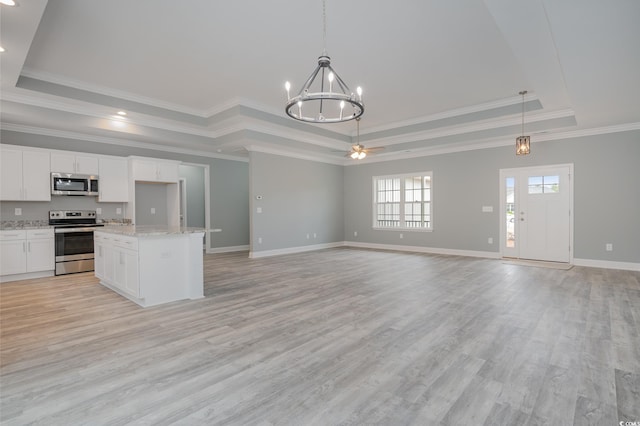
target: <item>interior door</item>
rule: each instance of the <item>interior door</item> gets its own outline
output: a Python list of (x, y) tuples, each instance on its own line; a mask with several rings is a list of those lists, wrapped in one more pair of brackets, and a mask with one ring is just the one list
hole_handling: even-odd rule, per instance
[(571, 165), (559, 165), (516, 169), (500, 170), (501, 186), (501, 247), (503, 257), (560, 262), (570, 262), (571, 258), (572, 200)]

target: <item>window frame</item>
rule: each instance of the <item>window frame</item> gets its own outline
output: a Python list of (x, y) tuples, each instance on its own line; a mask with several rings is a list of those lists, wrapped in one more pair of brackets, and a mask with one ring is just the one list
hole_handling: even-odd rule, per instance
[[(432, 232), (434, 228), (434, 223), (433, 208), (434, 196), (433, 171), (396, 174), (386, 175), (372, 176), (372, 228), (375, 230), (385, 231)], [(422, 227), (412, 227), (400, 226), (396, 227), (378, 226), (377, 221), (378, 202), (377, 199), (377, 181), (381, 179), (400, 179), (400, 208), (399, 212), (400, 218), (400, 223), (404, 225), (405, 217), (405, 205), (408, 201), (405, 201), (406, 192), (405, 185), (405, 178), (411, 178), (420, 177), (422, 182), (427, 175), (430, 179), (429, 198), (429, 211), (428, 213), (430, 226), (428, 228)], [(425, 203), (424, 199), (421, 203)]]

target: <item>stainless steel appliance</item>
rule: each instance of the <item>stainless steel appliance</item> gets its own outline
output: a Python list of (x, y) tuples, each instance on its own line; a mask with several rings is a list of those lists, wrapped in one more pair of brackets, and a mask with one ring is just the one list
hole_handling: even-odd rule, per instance
[(93, 236), (95, 228), (104, 225), (96, 223), (96, 212), (85, 210), (76, 210), (72, 211), (49, 211), (49, 224), (54, 226), (55, 244), (55, 275), (61, 275), (82, 272), (94, 271), (94, 247)]
[(65, 195), (88, 196), (99, 196), (98, 180), (98, 176), (94, 175), (85, 175), (53, 172), (51, 175), (51, 195)]

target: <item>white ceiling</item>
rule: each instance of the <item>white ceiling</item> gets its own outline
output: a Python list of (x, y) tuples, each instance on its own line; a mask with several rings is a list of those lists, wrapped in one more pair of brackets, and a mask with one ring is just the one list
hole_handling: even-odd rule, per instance
[[(342, 153), (352, 141), (356, 123), (313, 125), (295, 122), (284, 114), (284, 81), (291, 81), (295, 90), (312, 71), (323, 48), (321, 0), (170, 1), (166, 0), (17, 0), (17, 7), (1, 6), (2, 84), (2, 125), (5, 129), (78, 138), (107, 143), (133, 142), (213, 155), (246, 156), (246, 148), (343, 163)], [(327, 50), (335, 69), (351, 88), (363, 86), (366, 111), (361, 122), (361, 141), (367, 145), (388, 147), (377, 159), (390, 159), (409, 155), (512, 144), (520, 131), (521, 90), (528, 89), (526, 122), (533, 142), (563, 137), (567, 132), (600, 133), (640, 127), (640, 2), (636, 0), (456, 0), (410, 0), (395, 2), (372, 0), (327, 1)], [(127, 119), (119, 122), (111, 117), (120, 108), (128, 112)]]

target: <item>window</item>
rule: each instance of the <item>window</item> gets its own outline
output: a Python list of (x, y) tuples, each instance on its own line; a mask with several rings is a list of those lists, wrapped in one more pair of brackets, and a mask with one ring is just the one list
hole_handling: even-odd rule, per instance
[(528, 179), (528, 194), (559, 193), (559, 176), (530, 176)]
[(432, 175), (430, 171), (425, 173), (390, 176), (379, 176), (373, 178), (374, 203), (373, 214), (373, 227), (379, 229), (432, 230), (432, 198)]

